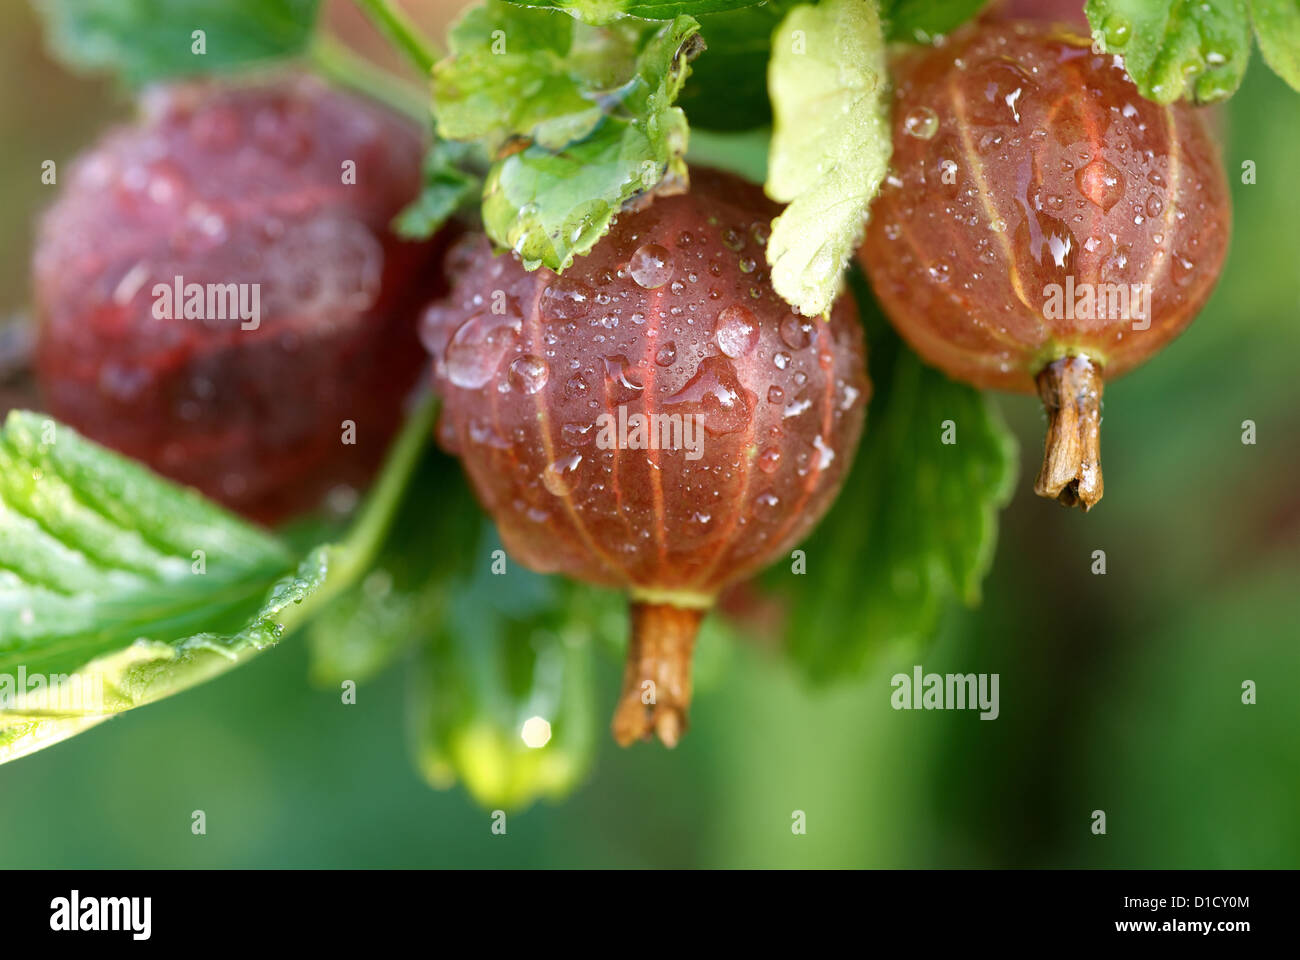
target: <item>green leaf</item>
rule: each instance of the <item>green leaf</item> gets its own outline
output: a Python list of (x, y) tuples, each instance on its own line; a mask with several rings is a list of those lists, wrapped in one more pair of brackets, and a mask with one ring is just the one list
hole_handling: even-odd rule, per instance
[(434, 67), (434, 103), (440, 137), (476, 141), (498, 157), (486, 179), (482, 211), (486, 230), (495, 242), (516, 251), (531, 269), (543, 264), (560, 271), (596, 243), (625, 204), (656, 190), (681, 189), (687, 175), (683, 158), (689, 133), (683, 112), (673, 104), (686, 77), (689, 61), (702, 48), (696, 21), (683, 16), (662, 27), (626, 21), (602, 29), (549, 12), (490, 2), (469, 12), (451, 31), (452, 55)]
[[(859, 670), (873, 654), (895, 643), (920, 643), (933, 633), (945, 608), (954, 600), (973, 606), (980, 600), (980, 584), (991, 563), (996, 537), (996, 512), (1009, 501), (1016, 473), (1016, 442), (986, 396), (923, 364), (894, 334), (855, 271), (855, 291), (868, 328), (873, 396), (861, 449), (836, 505), (802, 549), (806, 552), (807, 574), (794, 577), (787, 567), (776, 567), (765, 580), (789, 598), (790, 654), (809, 675), (821, 681)], [(950, 420), (954, 443), (942, 442)]]
[(926, 44), (933, 42), (935, 37), (946, 34), (975, 16), (989, 0), (883, 0), (881, 7), (882, 19), (886, 22), (888, 39), (892, 41), (907, 41)]
[(433, 236), (449, 218), (472, 206), (482, 191), (482, 177), (474, 172), (481, 153), (474, 145), (451, 141), (439, 141), (427, 152), (423, 164), (423, 184), (420, 194), (393, 219), (392, 227), (397, 234), (409, 240), (424, 240)]
[(705, 15), (698, 18), (707, 50), (692, 63), (691, 73), (677, 101), (687, 115), (693, 132), (702, 127), (718, 130), (736, 131), (771, 126), (772, 116), (767, 87), (767, 69), (773, 33), (786, 13), (796, 5), (790, 0), (777, 0), (728, 12)]
[(235, 666), (301, 625), (328, 600), (348, 588), (369, 568), (385, 537), (431, 429), (436, 403), (429, 397), (407, 420), (364, 507), (343, 544), (318, 546), (298, 565), (280, 540), (124, 457), (100, 447), (50, 419), (24, 411), (12, 412), (0, 433), (0, 763), (43, 748), (121, 712), (174, 694)]
[(861, 239), (869, 205), (886, 172), (891, 151), (884, 39), (874, 0), (830, 0), (817, 6), (799, 6), (786, 17), (774, 36), (768, 83), (775, 116), (766, 190), (773, 199), (790, 204), (774, 221), (767, 251), (774, 289), (798, 311), (808, 316), (826, 312), (840, 289), (843, 272)]
[(480, 140), (491, 154), (513, 136), (531, 136), (539, 125), (547, 124), (551, 129), (588, 130), (600, 119), (600, 107), (583, 95), (586, 83), (581, 64), (568, 60), (578, 26), (569, 18), (492, 1), (470, 8), (449, 32), (450, 55), (437, 63), (433, 71), (433, 102), (439, 136), (449, 140)]
[(1104, 51), (1122, 54), (1127, 71), (1144, 97), (1166, 105), (1184, 97), (1200, 103), (1226, 99), (1239, 87), (1250, 57), (1251, 23), (1245, 0), (1087, 0), (1085, 7), (1095, 45)]
[[(311, 39), (320, 0), (43, 0), (34, 6), (44, 16), (53, 52), (69, 67), (90, 70), (111, 70), (135, 85), (171, 77), (225, 71), (302, 52)], [(197, 52), (195, 32), (202, 30), (203, 53)]]
[[(70, 735), (117, 712), (156, 700), (219, 673), (277, 640), (285, 606), (299, 603), (320, 585), (331, 557), (321, 550), (291, 576), (294, 561), (277, 539), (129, 460), (85, 440), (70, 429), (35, 413), (14, 411), (0, 431), (0, 693), (7, 679), (12, 685), (0, 700), (0, 761), (12, 759)], [(44, 678), (45, 689), (18, 680), (20, 675)], [(73, 696), (77, 684), (84, 686), (84, 698)]]
[(491, 522), (482, 519), (481, 534), (462, 574), (450, 584), (447, 617), (422, 647), (416, 669), (411, 673), (412, 739), (419, 768), (433, 787), (447, 788), (459, 779), (476, 801), (488, 808), (520, 809), (540, 797), (558, 799), (577, 787), (590, 767), (597, 735), (592, 672), (592, 652), (598, 625), (621, 599), (612, 593), (533, 573), (505, 560)]
[(756, 130), (735, 133), (693, 129), (687, 159), (693, 165), (700, 165), (730, 171), (752, 182), (762, 182), (766, 180), (770, 130), (761, 128)]
[(696, 16), (754, 6), (763, 0), (507, 0), (514, 5), (562, 11), (586, 23), (597, 25), (607, 24), (623, 17), (631, 17), (649, 20), (671, 20), (682, 15)]
[(1255, 32), (1263, 58), (1273, 70), (1295, 90), (1300, 91), (1300, 0), (1250, 0), (1250, 6)]

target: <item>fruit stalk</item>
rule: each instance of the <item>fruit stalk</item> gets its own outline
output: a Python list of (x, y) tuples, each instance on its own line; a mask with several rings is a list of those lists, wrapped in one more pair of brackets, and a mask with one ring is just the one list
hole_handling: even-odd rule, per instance
[(1057, 501), (1066, 506), (1078, 506), (1087, 513), (1102, 497), (1104, 485), (1100, 459), (1099, 438), (1103, 381), (1100, 369), (1085, 356), (1067, 356), (1050, 364), (1037, 375), (1036, 384), (1049, 420), (1043, 463), (1035, 484), (1035, 491), (1039, 496)]
[(612, 724), (613, 737), (622, 747), (656, 734), (665, 746), (674, 747), (685, 731), (692, 690), (692, 658), (696, 636), (706, 610), (633, 600), (631, 606), (631, 628), (622, 689)]

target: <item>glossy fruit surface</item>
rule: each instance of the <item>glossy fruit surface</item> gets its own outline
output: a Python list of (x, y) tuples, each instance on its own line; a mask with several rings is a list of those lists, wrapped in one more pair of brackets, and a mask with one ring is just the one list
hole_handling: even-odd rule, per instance
[(534, 569), (628, 589), (634, 597), (634, 622), (655, 621), (634, 633), (629, 681), (643, 679), (670, 662), (660, 685), (689, 690), (689, 650), (700, 615), (722, 588), (774, 562), (810, 531), (830, 505), (855, 452), (868, 395), (861, 328), (849, 298), (839, 300), (828, 321), (799, 317), (771, 290), (763, 261), (767, 226), (777, 210), (754, 185), (711, 170), (694, 170), (689, 194), (659, 198), (642, 211), (623, 215), (607, 238), (563, 274), (526, 271), (512, 255), (493, 256), (485, 239), (459, 246), (448, 259), (454, 293), (425, 317), (424, 329), (444, 407), (439, 434), (444, 445), (461, 456), (478, 496), (494, 518), (510, 555)]
[[(1224, 169), (1193, 107), (1164, 107), (1141, 98), (1117, 56), (1092, 53), (1088, 39), (1064, 27), (1014, 22), (973, 25), (953, 35), (943, 47), (912, 52), (897, 63), (892, 171), (875, 202), (862, 257), (877, 294), (902, 335), (930, 362), (974, 385), (1028, 392), (1047, 363), (1068, 356), (1087, 356), (1110, 380), (1146, 360), (1187, 326), (1207, 299), (1222, 267), (1230, 220)], [(1144, 319), (1135, 308), (1133, 290), (1142, 290)]]
[(1209, 297), (1224, 262), (1230, 221), (1227, 187), (1219, 156), (1193, 107), (1164, 107), (1141, 98), (1118, 56), (1094, 53), (1088, 38), (1066, 25), (990, 21), (967, 26), (936, 48), (908, 52), (896, 64), (893, 168), (874, 204), (861, 259), (887, 315), (904, 338), (930, 363), (977, 387), (1040, 392), (1050, 419), (1044, 465), (1034, 489), (1045, 497), (1089, 509), (1103, 496), (1099, 438), (1102, 385), (1150, 358), (1189, 324)]
[[(184, 85), (149, 93), (139, 123), (113, 131), (71, 167), (58, 199), (42, 219), (34, 262), (38, 373), (49, 410), (82, 432), (257, 519), (271, 521), (312, 506), (336, 484), (364, 483), (400, 420), (402, 404), (421, 367), (414, 322), (420, 306), (436, 288), (436, 246), (400, 242), (387, 229), (392, 216), (418, 192), (421, 141), (413, 127), (383, 110), (304, 78), (256, 86)], [(192, 284), (203, 292), (187, 314)], [(243, 297), (241, 314), (226, 293)]]

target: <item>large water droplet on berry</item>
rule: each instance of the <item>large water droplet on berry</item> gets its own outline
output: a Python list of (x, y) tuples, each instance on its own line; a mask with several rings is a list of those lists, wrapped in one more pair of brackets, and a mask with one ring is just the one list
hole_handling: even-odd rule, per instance
[(571, 446), (581, 446), (591, 443), (595, 436), (595, 422), (585, 423), (570, 422), (562, 424), (561, 435), (565, 443)]
[(638, 247), (629, 260), (628, 267), (632, 279), (640, 286), (647, 289), (654, 289), (663, 285), (672, 277), (674, 270), (671, 255), (668, 250), (659, 244), (650, 243)]
[(593, 298), (593, 291), (586, 283), (575, 278), (567, 277), (559, 277), (550, 283), (543, 292), (540, 304), (540, 313), (544, 321), (553, 322), (579, 319), (587, 315)]
[(561, 458), (550, 464), (543, 471), (542, 476), (543, 484), (550, 493), (556, 496), (568, 496), (576, 488), (579, 476), (578, 469), (583, 459), (582, 455), (577, 452), (572, 452), (566, 456)]
[(1077, 250), (1072, 233), (1067, 225), (1058, 219), (1037, 211), (1030, 210), (1017, 228), (1015, 238), (1017, 246), (1028, 253), (1035, 262), (1051, 271), (1055, 268), (1063, 275), (1073, 272)]
[(780, 464), (782, 454), (779, 448), (773, 446), (765, 448), (758, 456), (757, 461), (759, 467), (762, 472), (769, 475), (775, 472), (778, 468)]
[(779, 328), (779, 333), (782, 340), (790, 349), (798, 351), (807, 347), (811, 341), (814, 328), (812, 322), (806, 318), (789, 314), (782, 319)]
[(487, 313), (477, 313), (458, 328), (447, 347), (445, 361), (447, 377), (456, 386), (467, 389), (478, 389), (489, 382), (499, 367), (505, 355), (515, 345), (521, 329), (521, 319), (516, 316), (500, 316)]
[(627, 357), (622, 355), (603, 357), (608, 390), (611, 398), (616, 403), (625, 403), (633, 399), (643, 391), (644, 387), (640, 377), (636, 375)]
[(708, 357), (702, 361), (696, 373), (679, 392), (663, 401), (666, 412), (703, 416), (705, 429), (711, 435), (724, 435), (744, 428), (749, 422), (755, 399), (754, 395), (744, 388), (733, 364), (723, 357)]
[(972, 122), (984, 125), (1000, 125), (1020, 122), (1022, 105), (1037, 91), (1037, 86), (1030, 74), (1018, 64), (1005, 60), (989, 60), (971, 69), (973, 93), (970, 98), (969, 105)]
[(758, 326), (754, 313), (747, 308), (738, 304), (723, 309), (717, 316), (715, 326), (715, 338), (721, 352), (730, 358), (739, 358), (750, 352), (758, 341)]
[(510, 365), (508, 373), (508, 380), (511, 386), (525, 394), (535, 394), (545, 386), (549, 376), (549, 367), (542, 358), (530, 354), (526, 354), (516, 358)]
[(1113, 164), (1102, 158), (1097, 158), (1076, 173), (1076, 181), (1082, 194), (1095, 205), (1108, 212), (1124, 195), (1125, 183), (1123, 175)]

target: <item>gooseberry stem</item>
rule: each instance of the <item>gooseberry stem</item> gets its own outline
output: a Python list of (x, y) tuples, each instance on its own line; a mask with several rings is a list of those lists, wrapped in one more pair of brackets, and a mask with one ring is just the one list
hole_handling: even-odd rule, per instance
[(613, 738), (623, 747), (656, 734), (665, 746), (674, 747), (686, 730), (688, 711), (692, 693), (692, 660), (696, 636), (707, 610), (634, 600), (631, 604), (631, 628), (622, 691), (612, 724)]
[(424, 92), (354, 52), (331, 35), (321, 33), (314, 38), (308, 53), (310, 64), (325, 79), (369, 97), (426, 126), (431, 120), (431, 109), (428, 97)]
[(1102, 498), (1104, 485), (1100, 457), (1100, 427), (1103, 381), (1099, 367), (1086, 357), (1068, 356), (1052, 362), (1037, 375), (1037, 387), (1049, 420), (1042, 467), (1035, 483), (1035, 491), (1039, 496), (1088, 511)]
[(423, 35), (406, 13), (390, 0), (355, 0), (358, 5), (372, 21), (407, 57), (427, 78), (437, 58), (437, 54), (430, 40)]

